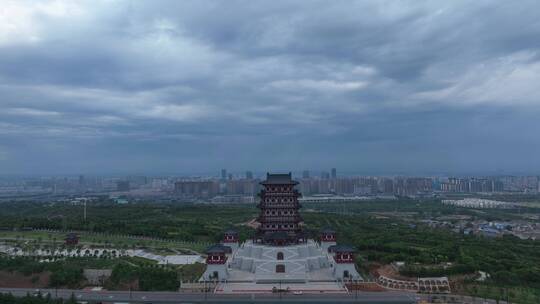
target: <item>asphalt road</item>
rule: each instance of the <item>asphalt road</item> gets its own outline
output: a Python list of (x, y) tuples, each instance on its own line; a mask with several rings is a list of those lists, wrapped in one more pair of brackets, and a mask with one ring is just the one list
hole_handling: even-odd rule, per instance
[[(288, 294), (253, 294), (247, 294), (227, 295), (208, 293), (153, 292), (127, 291), (96, 291), (61, 289), (46, 289), (10, 288), (0, 288), (0, 293), (11, 293), (16, 296), (24, 297), (28, 294), (33, 295), (39, 291), (44, 297), (48, 292), (53, 297), (69, 299), (73, 293), (78, 301), (87, 301), (91, 303), (101, 302), (112, 303), (143, 303), (147, 304), (194, 303), (355, 303), (408, 304), (417, 303), (421, 300), (429, 300), (434, 298), (446, 296), (450, 304), (451, 303), (496, 304), (495, 300), (490, 299), (472, 298), (467, 296), (451, 295), (425, 295), (406, 292), (391, 291), (383, 292), (362, 292), (347, 294), (304, 294), (300, 295)], [(503, 300), (499, 304), (507, 304)]]
[[(103, 291), (69, 290), (67, 289), (40, 289), (39, 291), (45, 296), (48, 292), (53, 297), (69, 298), (73, 293), (78, 301), (84, 301), (96, 302), (100, 301), (128, 303), (218, 303), (290, 303), (363, 303), (416, 303), (417, 294), (399, 292), (363, 292), (348, 294), (304, 294), (300, 295), (286, 294), (281, 295), (275, 294), (256, 294), (222, 295), (198, 293), (154, 292)], [(11, 293), (16, 296), (25, 296), (27, 293), (32, 295), (37, 293), (37, 289), (9, 288), (0, 288), (0, 293)]]

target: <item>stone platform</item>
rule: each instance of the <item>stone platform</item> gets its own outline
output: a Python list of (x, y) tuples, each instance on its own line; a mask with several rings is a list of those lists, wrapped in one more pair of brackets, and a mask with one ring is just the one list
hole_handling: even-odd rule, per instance
[[(290, 292), (315, 293), (347, 293), (344, 283), (347, 280), (363, 281), (361, 277), (355, 269), (354, 263), (336, 263), (335, 254), (330, 251), (327, 246), (322, 246), (312, 240), (308, 240), (304, 243), (284, 246), (276, 246), (261, 244), (249, 240), (239, 246), (235, 246), (222, 264), (209, 264), (201, 280), (215, 281), (218, 285), (215, 290), (216, 293), (271, 293), (278, 289)], [(344, 281), (344, 271), (347, 275)]]
[(330, 281), (334, 280), (331, 271), (331, 258), (314, 240), (309, 240), (305, 243), (286, 246), (272, 246), (256, 244), (248, 240), (233, 253), (232, 260), (229, 266), (229, 281), (242, 278), (248, 278), (257, 283), (288, 282), (295, 283), (306, 282), (312, 280), (323, 280)]
[(274, 288), (285, 290), (287, 290), (291, 293), (297, 292), (318, 294), (323, 293), (347, 293), (347, 290), (340, 284), (336, 282), (320, 282), (298, 283), (289, 283), (259, 284), (235, 282), (223, 282), (218, 284), (214, 292), (224, 294), (241, 294), (250, 293), (257, 294), (272, 293)]

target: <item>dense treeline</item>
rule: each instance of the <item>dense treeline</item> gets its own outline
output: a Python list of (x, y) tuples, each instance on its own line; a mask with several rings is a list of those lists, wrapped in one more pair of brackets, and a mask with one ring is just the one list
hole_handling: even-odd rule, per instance
[(64, 287), (75, 288), (80, 287), (80, 284), (83, 279), (83, 269), (81, 260), (74, 259), (70, 259), (47, 263), (42, 263), (34, 259), (26, 257), (16, 257), (12, 258), (8, 257), (0, 257), (0, 270), (5, 270), (11, 272), (17, 271), (27, 276), (34, 274), (38, 274), (47, 271), (51, 272), (50, 279), (50, 287)]
[[(75, 230), (116, 234), (124, 234), (189, 241), (214, 241), (219, 238), (224, 227), (229, 227), (250, 220), (254, 215), (257, 209), (251, 208), (231, 206), (219, 207), (211, 205), (206, 206), (182, 205), (131, 204), (121, 205), (106, 203), (87, 204), (87, 221), (83, 220), (83, 206), (76, 206), (69, 204), (47, 204), (28, 202), (17, 202), (15, 203), (3, 203), (2, 207), (5, 212), (0, 213), (0, 226), (4, 229), (18, 229), (26, 227), (37, 229)], [(214, 211), (219, 210), (220, 216), (208, 220), (210, 210)], [(246, 238), (246, 234), (242, 233), (242, 237)]]
[(104, 283), (111, 289), (126, 289), (130, 287), (135, 290), (148, 291), (173, 291), (178, 289), (179, 285), (179, 277), (188, 280), (194, 280), (199, 278), (203, 270), (202, 264), (191, 265), (177, 269), (173, 267), (162, 267), (152, 262), (140, 259), (126, 257), (121, 259), (116, 259), (104, 260), (96, 258), (68, 258), (53, 262), (45, 263), (39, 262), (35, 259), (27, 257), (5, 257), (0, 256), (0, 270), (4, 270), (10, 272), (19, 272), (26, 276), (31, 276), (45, 272), (50, 272), (50, 278), (49, 287), (58, 287), (79, 288), (84, 286), (83, 268), (108, 268), (112, 269), (112, 276)]
[(390, 263), (394, 261), (404, 261), (409, 267), (404, 268), (402, 274), (413, 276), (431, 276), (450, 275), (474, 273), (479, 270), (489, 273), (493, 283), (500, 285), (525, 286), (540, 289), (540, 242), (520, 239), (510, 236), (495, 239), (472, 236), (466, 236), (441, 229), (434, 229), (397, 222), (393, 220), (374, 219), (368, 216), (355, 215), (351, 216), (331, 214), (309, 213), (304, 216), (309, 228), (315, 230), (325, 226), (333, 226), (338, 232), (338, 240), (342, 242), (348, 242), (355, 246), (360, 252), (361, 263), (369, 262)]
[[(4, 229), (14, 229), (26, 227), (61, 230), (76, 230), (117, 234), (126, 234), (187, 241), (213, 241), (218, 240), (224, 227), (236, 226), (240, 223), (247, 222), (256, 215), (257, 209), (250, 205), (191, 205), (137, 204), (118, 205), (106, 202), (89, 204), (87, 208), (87, 220), (83, 221), (83, 206), (76, 206), (69, 204), (46, 204), (30, 202), (2, 203), (3, 212), (0, 216), (0, 227)], [(519, 218), (519, 213), (540, 213), (540, 208), (525, 208), (513, 210), (499, 210), (493, 209), (480, 211), (443, 205), (437, 200), (416, 201), (411, 199), (401, 199), (396, 201), (367, 201), (348, 203), (315, 203), (305, 204), (307, 208), (327, 213), (367, 215), (367, 213), (386, 212), (411, 213), (413, 219), (422, 219), (436, 216), (453, 215), (460, 214), (490, 221), (501, 221)], [(249, 230), (242, 227), (236, 227), (241, 229), (241, 239), (249, 236)], [(220, 215), (208, 218), (208, 214)]]
[[(431, 217), (457, 215), (465, 215), (470, 216), (474, 219), (481, 219), (489, 221), (502, 221), (518, 219), (522, 219), (521, 213), (540, 213), (540, 197), (535, 195), (537, 207), (523, 207), (512, 209), (488, 209), (478, 210), (441, 204), (441, 200), (435, 199), (418, 200), (407, 198), (401, 198), (398, 200), (381, 200), (337, 203), (309, 203), (309, 208), (329, 213), (348, 214), (361, 214), (382, 212), (385, 213), (391, 212), (400, 213), (410, 213), (411, 217), (415, 219), (423, 219)], [(526, 196), (531, 201), (533, 201), (532, 197)], [(464, 198), (461, 196), (455, 199)], [(507, 201), (513, 201), (511, 198)]]
[[(128, 286), (131, 288), (136, 288), (142, 291), (173, 291), (178, 290), (179, 287), (178, 272), (172, 270), (153, 267), (133, 267), (132, 265), (124, 263), (120, 263), (114, 266), (111, 277), (106, 285), (112, 289), (115, 289), (121, 286)], [(132, 283), (137, 282), (137, 286)]]
[(18, 298), (10, 294), (0, 294), (0, 304), (76, 304), (77, 302), (73, 296), (69, 300), (57, 299), (52, 299), (49, 293), (45, 298), (40, 293), (35, 296), (27, 295), (28, 296)]

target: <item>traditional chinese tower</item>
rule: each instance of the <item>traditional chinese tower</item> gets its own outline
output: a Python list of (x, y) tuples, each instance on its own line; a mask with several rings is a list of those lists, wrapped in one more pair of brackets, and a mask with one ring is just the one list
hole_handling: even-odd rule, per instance
[(333, 254), (333, 257), (335, 264), (333, 268), (334, 270), (334, 277), (340, 280), (346, 280), (357, 279), (361, 277), (356, 270), (355, 265), (355, 257), (354, 255), (355, 249), (349, 246), (345, 245), (336, 245), (328, 247), (328, 251)]
[(206, 252), (207, 256), (206, 262), (207, 266), (206, 270), (203, 275), (201, 279), (207, 281), (216, 281), (227, 280), (228, 276), (227, 262), (228, 258), (227, 254), (231, 255), (232, 251), (231, 248), (220, 244), (216, 244), (208, 248)]
[(260, 208), (260, 214), (258, 218), (260, 225), (257, 231), (256, 237), (256, 241), (271, 245), (280, 246), (299, 243), (305, 241), (300, 224), (303, 220), (299, 214), (300, 205), (297, 199), (301, 196), (298, 191), (294, 189), (298, 182), (292, 180), (291, 173), (285, 174), (267, 174), (266, 180), (260, 183), (264, 188), (260, 193), (260, 202), (257, 207)]
[(239, 238), (238, 233), (236, 230), (230, 229), (224, 232), (223, 240), (222, 242), (224, 246), (228, 246), (233, 250), (231, 251), (235, 251), (238, 249), (239, 245)]
[(329, 228), (326, 228), (321, 231), (320, 238), (320, 242), (321, 246), (325, 252), (327, 252), (329, 247), (336, 245), (336, 233), (333, 229)]
[(65, 244), (68, 245), (77, 245), (79, 242), (79, 236), (75, 233), (68, 233), (65, 239)]

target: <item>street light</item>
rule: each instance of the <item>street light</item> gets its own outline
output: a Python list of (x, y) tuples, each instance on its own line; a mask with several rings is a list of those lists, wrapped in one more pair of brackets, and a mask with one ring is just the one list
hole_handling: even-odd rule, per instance
[(204, 283), (204, 292), (205, 296), (204, 298), (206, 304), (207, 301), (207, 281), (205, 278)]

